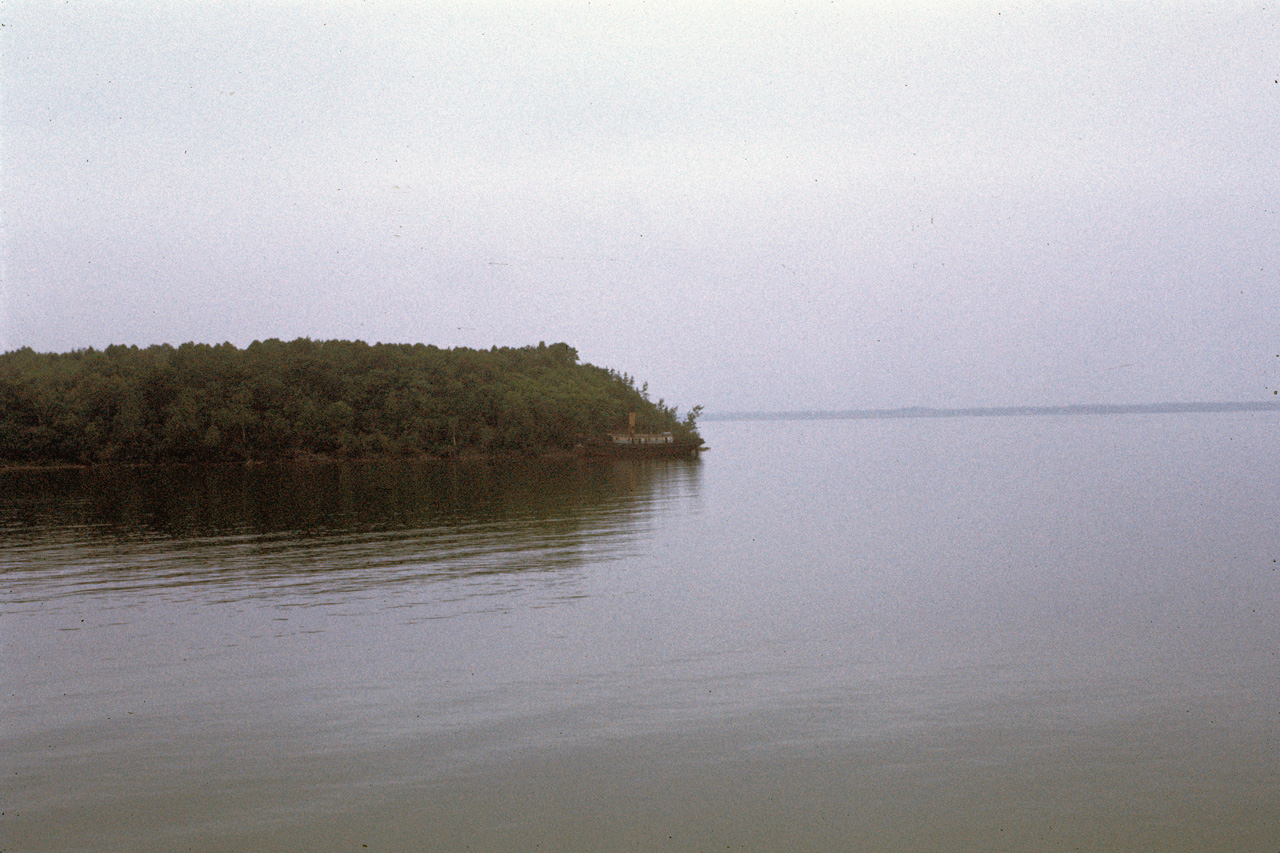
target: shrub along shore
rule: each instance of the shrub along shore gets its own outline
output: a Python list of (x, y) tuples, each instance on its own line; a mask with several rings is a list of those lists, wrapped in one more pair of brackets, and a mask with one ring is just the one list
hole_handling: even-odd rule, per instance
[(675, 408), (649, 398), (647, 384), (638, 388), (631, 376), (578, 361), (577, 351), (565, 343), (487, 350), (302, 338), (288, 342), (272, 339), (240, 349), (229, 343), (107, 347), (59, 354), (38, 353), (27, 348), (0, 355), (0, 465), (21, 465), (245, 462), (311, 458), (444, 457), (563, 453), (612, 429), (625, 428), (633, 411), (639, 432), (673, 432), (677, 439), (702, 444), (696, 428), (697, 406), (681, 419)]

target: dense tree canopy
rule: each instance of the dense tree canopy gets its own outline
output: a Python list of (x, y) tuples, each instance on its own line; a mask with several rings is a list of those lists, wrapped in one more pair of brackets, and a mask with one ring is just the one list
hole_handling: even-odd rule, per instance
[(242, 350), (230, 344), (93, 348), (62, 354), (37, 353), (28, 348), (0, 355), (0, 462), (101, 462), (220, 461), (284, 458), (306, 455), (450, 455), (461, 452), (533, 452), (566, 448), (626, 423), (632, 411), (641, 431), (673, 431), (678, 437), (700, 443), (696, 430), (697, 407), (682, 419), (661, 400), (655, 402), (625, 374), (579, 362), (576, 350), (564, 343), (486, 350), (302, 339), (257, 341)]

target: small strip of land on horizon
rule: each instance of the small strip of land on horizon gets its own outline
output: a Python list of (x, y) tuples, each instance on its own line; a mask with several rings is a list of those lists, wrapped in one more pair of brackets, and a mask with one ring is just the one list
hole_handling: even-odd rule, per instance
[(1280, 401), (1244, 401), (1240, 402), (1202, 402), (1127, 404), (1077, 404), (1050, 406), (1016, 406), (947, 408), (911, 407), (888, 409), (816, 410), (804, 411), (750, 412), (707, 412), (702, 414), (702, 421), (792, 420), (887, 419), (922, 418), (1047, 416), (1062, 415), (1174, 414), (1252, 412), (1280, 412)]

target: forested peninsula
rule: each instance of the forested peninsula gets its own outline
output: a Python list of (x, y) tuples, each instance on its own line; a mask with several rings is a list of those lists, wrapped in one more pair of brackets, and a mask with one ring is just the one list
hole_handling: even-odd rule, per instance
[(304, 339), (256, 341), (242, 350), (229, 343), (106, 347), (52, 355), (25, 348), (0, 355), (0, 464), (72, 464), (265, 461), (314, 457), (449, 457), (478, 454), (534, 454), (570, 450), (611, 430), (625, 429), (634, 411), (637, 432), (672, 432), (677, 440), (702, 445), (696, 427), (699, 406), (680, 418), (675, 407), (649, 399), (647, 384), (637, 387), (632, 377), (579, 361), (576, 349), (566, 344), (478, 349)]

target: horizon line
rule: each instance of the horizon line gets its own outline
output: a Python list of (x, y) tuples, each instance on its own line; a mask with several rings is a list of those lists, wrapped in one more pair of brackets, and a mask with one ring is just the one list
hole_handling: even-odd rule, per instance
[(705, 421), (883, 419), (961, 417), (987, 417), (1075, 415), (1154, 414), (1257, 412), (1280, 412), (1280, 401), (1223, 401), (1219, 402), (1172, 402), (1133, 404), (1078, 404), (1026, 406), (960, 407), (909, 407), (868, 409), (705, 412), (699, 418)]

